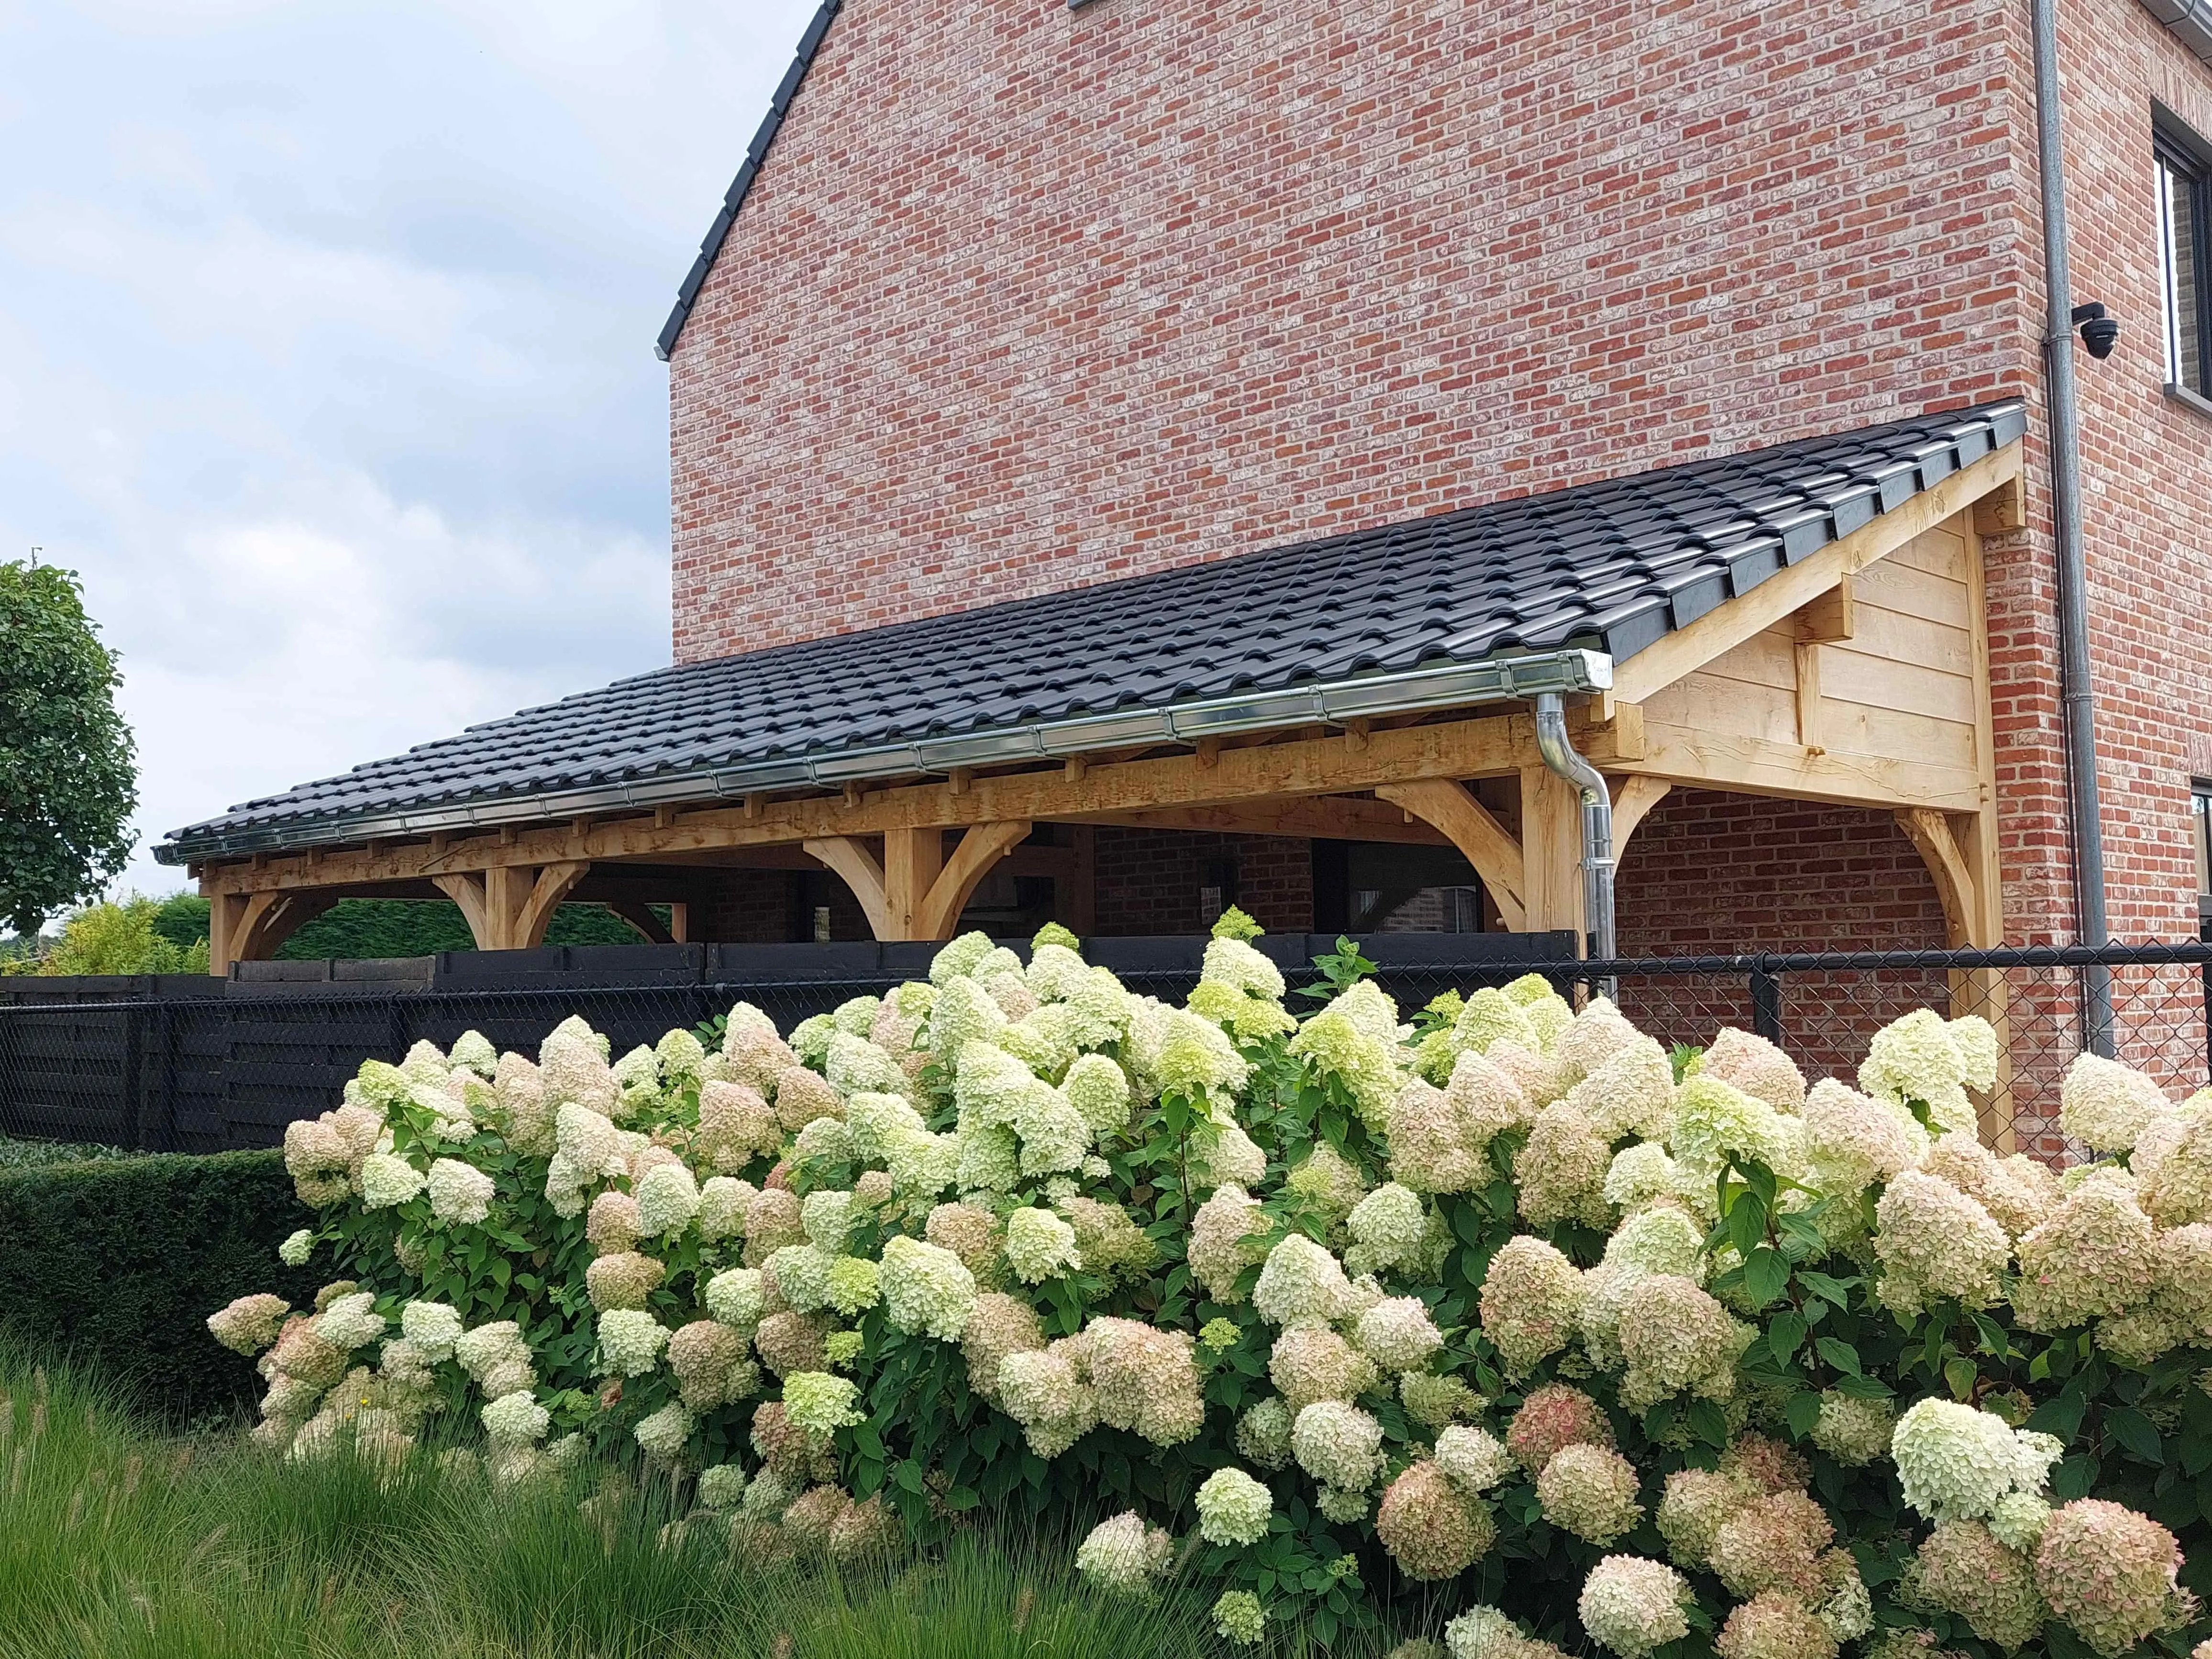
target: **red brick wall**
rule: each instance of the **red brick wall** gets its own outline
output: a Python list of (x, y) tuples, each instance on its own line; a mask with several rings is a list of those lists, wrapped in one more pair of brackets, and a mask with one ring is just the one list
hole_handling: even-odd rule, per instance
[(2031, 367), (2008, 308), (2021, 296), (2015, 73), (1986, 11), (1955, 6), (1950, 27), (1904, 0), (1510, 7), (1294, 0), (1265, 8), (1178, 0), (852, 0), (834, 27), (672, 356), (676, 657), (688, 660), (1066, 586), (1972, 400), (2021, 386)]
[[(2026, 7), (1699, 0), (1574, 9), (1306, 0), (1261, 8), (1187, 0), (849, 0), (705, 289), (672, 362), (676, 657), (693, 659), (1100, 580), (2008, 392), (2033, 402), (2028, 528), (1987, 548), (2008, 933), (2022, 940), (2072, 937), (2038, 351), (2041, 267)], [(2212, 76), (2130, 0), (2084, 0), (2065, 14), (2075, 283), (2123, 319), (2120, 352), (2082, 368), (2094, 647), (2114, 931), (2134, 937), (2195, 931), (2185, 787), (2212, 700), (2206, 417), (2160, 396), (2148, 139), (2154, 98), (2212, 137)], [(1152, 931), (1173, 908), (1132, 897), (1128, 931)], [(1917, 866), (1902, 865), (1888, 906), (1920, 903)]]
[(1097, 831), (1095, 858), (1097, 907), (1095, 933), (1104, 937), (1205, 933), (1215, 918), (1200, 908), (1200, 890), (1210, 865), (1226, 861), (1235, 868), (1237, 902), (1270, 932), (1304, 932), (1311, 927), (1313, 900), (1310, 843), (1302, 839), (1102, 828)]

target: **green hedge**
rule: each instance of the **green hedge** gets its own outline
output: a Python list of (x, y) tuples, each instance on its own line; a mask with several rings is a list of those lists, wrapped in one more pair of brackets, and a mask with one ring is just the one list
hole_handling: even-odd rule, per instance
[(0, 1324), (19, 1340), (67, 1354), (127, 1389), (147, 1407), (179, 1421), (230, 1412), (252, 1401), (258, 1383), (249, 1362), (216, 1344), (204, 1325), (207, 1315), (243, 1293), (271, 1289), (301, 1305), (312, 1304), (313, 1273), (284, 1268), (274, 1255), (278, 1242), (311, 1218), (295, 1197), (279, 1152), (269, 1150), (204, 1156), (161, 1155), (0, 1172)]

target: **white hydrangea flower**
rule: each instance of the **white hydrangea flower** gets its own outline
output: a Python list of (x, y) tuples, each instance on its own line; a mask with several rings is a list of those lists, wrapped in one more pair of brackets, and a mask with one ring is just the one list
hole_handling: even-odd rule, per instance
[(1254, 1291), (1253, 1304), (1260, 1316), (1273, 1324), (1284, 1327), (1328, 1324), (1342, 1316), (1352, 1291), (1342, 1265), (1324, 1248), (1301, 1234), (1291, 1233), (1277, 1243), (1269, 1253)]
[(426, 1180), (433, 1215), (449, 1224), (479, 1225), (488, 1218), (495, 1191), (495, 1182), (491, 1176), (463, 1160), (441, 1158), (433, 1163)]
[(638, 1423), (633, 1431), (638, 1444), (650, 1460), (664, 1466), (675, 1465), (681, 1458), (695, 1425), (692, 1413), (678, 1401), (671, 1401)]
[(1427, 1212), (1420, 1195), (1395, 1181), (1385, 1183), (1363, 1197), (1351, 1211), (1345, 1224), (1357, 1243), (1357, 1254), (1347, 1253), (1347, 1262), (1361, 1272), (1389, 1269), (1415, 1262), (1422, 1255), (1426, 1236)]
[(789, 1421), (819, 1438), (826, 1438), (839, 1428), (865, 1422), (865, 1415), (854, 1408), (859, 1394), (857, 1384), (847, 1378), (817, 1371), (794, 1371), (784, 1378), (783, 1401)]
[(519, 1445), (532, 1443), (544, 1437), (550, 1428), (550, 1414), (528, 1390), (516, 1390), (487, 1404), (479, 1414), (487, 1434), (495, 1444)]
[(1243, 1470), (1230, 1467), (1216, 1470), (1200, 1487), (1194, 1498), (1203, 1538), (1214, 1544), (1241, 1547), (1256, 1543), (1266, 1535), (1273, 1512), (1272, 1495), (1267, 1487)]
[(690, 1170), (680, 1163), (655, 1164), (637, 1183), (634, 1195), (638, 1204), (641, 1234), (647, 1238), (676, 1234), (687, 1228), (701, 1207), (701, 1192)]
[(736, 1510), (742, 1501), (747, 1485), (747, 1476), (741, 1464), (726, 1463), (711, 1467), (701, 1472), (696, 1481), (696, 1500), (699, 1506), (714, 1513), (726, 1513)]
[(1291, 1429), (1291, 1451), (1301, 1467), (1322, 1485), (1346, 1492), (1365, 1492), (1381, 1468), (1381, 1425), (1364, 1411), (1339, 1401), (1319, 1401), (1299, 1411)]
[(1146, 1527), (1139, 1516), (1131, 1510), (1102, 1522), (1088, 1534), (1077, 1553), (1077, 1568), (1087, 1580), (1108, 1593), (1128, 1596), (1147, 1595), (1167, 1567), (1172, 1554), (1172, 1540), (1163, 1528)]
[(309, 1230), (301, 1229), (289, 1235), (279, 1246), (277, 1251), (280, 1261), (285, 1265), (296, 1267), (303, 1265), (310, 1259), (314, 1237)]
[(1892, 1452), (1907, 1504), (1929, 1521), (1985, 1518), (2008, 1493), (2039, 1494), (2052, 1466), (2063, 1451), (2061, 1442), (2048, 1434), (2015, 1430), (1994, 1414), (1965, 1404), (1931, 1397), (1919, 1401), (1899, 1419), (1892, 1440)]
[(1505, 1482), (1516, 1470), (1516, 1461), (1504, 1443), (1486, 1428), (1451, 1425), (1439, 1431), (1435, 1443), (1435, 1462), (1452, 1485), (1467, 1496), (1476, 1498)]
[(1004, 1250), (1008, 1262), (1022, 1282), (1033, 1285), (1081, 1269), (1083, 1262), (1074, 1227), (1049, 1210), (1032, 1206), (1012, 1210), (1006, 1217)]
[(348, 1351), (365, 1345), (384, 1334), (388, 1322), (374, 1310), (374, 1294), (369, 1291), (358, 1291), (337, 1298), (314, 1317), (316, 1334), (337, 1348)]
[(374, 1152), (365, 1158), (361, 1170), (360, 1182), (363, 1206), (368, 1209), (389, 1208), (409, 1201), (424, 1188), (427, 1178), (403, 1158), (388, 1152)]
[(924, 1334), (945, 1341), (957, 1341), (963, 1333), (977, 1295), (974, 1277), (956, 1255), (945, 1249), (900, 1234), (887, 1242), (880, 1261), (880, 1285), (886, 1312), (892, 1327), (903, 1332)]
[(1656, 1647), (1688, 1634), (1684, 1609), (1692, 1598), (1688, 1584), (1678, 1571), (1661, 1562), (1625, 1554), (1607, 1555), (1589, 1574), (1579, 1599), (1578, 1616), (1593, 1640), (1627, 1659), (1640, 1659)]
[(742, 1332), (749, 1332), (757, 1326), (765, 1311), (765, 1287), (759, 1269), (732, 1268), (716, 1273), (707, 1283), (702, 1296), (708, 1314), (718, 1322)]
[(404, 1336), (416, 1346), (433, 1363), (453, 1355), (464, 1328), (460, 1314), (451, 1305), (414, 1300), (401, 1309), (401, 1325)]
[(1420, 1369), (1443, 1344), (1443, 1338), (1419, 1298), (1409, 1296), (1381, 1299), (1360, 1315), (1357, 1327), (1358, 1346), (1385, 1372), (1405, 1372)]
[(653, 1370), (672, 1334), (647, 1310), (617, 1309), (600, 1314), (598, 1327), (599, 1340), (606, 1373), (623, 1377), (640, 1376)]

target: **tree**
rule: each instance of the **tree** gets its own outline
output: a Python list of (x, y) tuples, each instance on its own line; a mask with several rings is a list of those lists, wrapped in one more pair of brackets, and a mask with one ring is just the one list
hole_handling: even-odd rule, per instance
[(23, 934), (34, 933), (54, 911), (92, 899), (125, 863), (134, 842), (127, 822), (137, 804), (133, 740), (112, 700), (119, 679), (115, 660), (83, 610), (81, 587), (73, 572), (17, 561), (0, 565), (0, 922)]

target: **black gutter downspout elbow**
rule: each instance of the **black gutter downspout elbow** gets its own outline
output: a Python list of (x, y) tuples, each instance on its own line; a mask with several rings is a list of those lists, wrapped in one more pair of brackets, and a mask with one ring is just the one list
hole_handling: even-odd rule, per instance
[[(2040, 196), (2045, 246), (2047, 315), (2043, 343), (2048, 395), (2059, 611), (2063, 720), (2067, 765), (2077, 943), (2100, 948), (2109, 939), (2088, 636), (2071, 290), (2066, 230), (2056, 0), (2032, 0)], [(2110, 968), (2100, 963), (2087, 965), (2081, 976), (2083, 1046), (2103, 1057), (2115, 1053)]]

